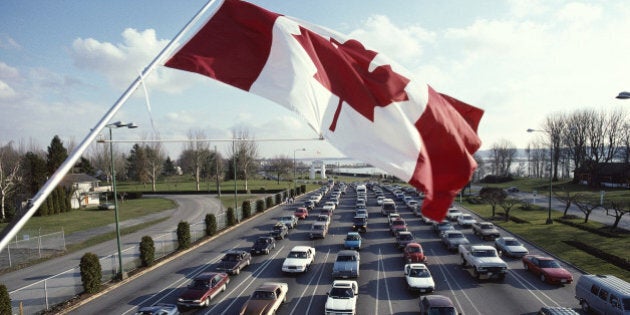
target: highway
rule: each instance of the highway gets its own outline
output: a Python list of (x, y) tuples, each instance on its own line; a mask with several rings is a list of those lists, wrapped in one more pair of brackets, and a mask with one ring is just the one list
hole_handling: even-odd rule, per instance
[[(276, 249), (268, 255), (254, 256), (251, 265), (232, 277), (226, 291), (218, 295), (207, 308), (188, 312), (185, 314), (238, 314), (241, 307), (256, 287), (265, 281), (277, 281), (289, 283), (288, 301), (279, 309), (278, 314), (323, 314), (326, 295), (333, 280), (331, 275), (336, 253), (343, 248), (343, 240), (351, 225), (356, 197), (352, 188), (348, 188), (333, 216), (328, 236), (324, 239), (311, 241), (308, 236), (310, 225), (314, 220), (314, 215), (300, 222), (296, 229), (291, 231), (287, 239), (278, 241)], [(399, 201), (398, 209), (429, 257), (428, 264), (437, 286), (435, 294), (450, 296), (462, 314), (534, 314), (544, 305), (578, 308), (574, 295), (574, 285), (556, 286), (543, 283), (531, 273), (526, 272), (519, 259), (505, 259), (511, 267), (504, 282), (482, 281), (475, 280), (461, 265), (461, 257), (455, 252), (450, 252), (445, 249), (430, 226), (425, 224)], [(140, 307), (160, 303), (176, 303), (178, 296), (197, 273), (213, 270), (218, 260), (230, 249), (249, 249), (257, 236), (268, 233), (280, 215), (293, 212), (298, 203), (278, 207), (243, 223), (236, 229), (220, 236), (214, 240), (111, 291), (95, 300), (72, 311), (68, 314), (133, 314)], [(358, 314), (417, 314), (420, 294), (407, 291), (402, 271), (404, 263), (401, 250), (396, 248), (385, 217), (381, 213), (373, 195), (370, 191), (368, 203), (369, 217), (368, 231), (363, 236), (359, 282)], [(291, 248), (297, 245), (310, 245), (317, 249), (314, 267), (303, 275), (284, 275), (281, 270), (282, 263)], [(473, 235), (470, 229), (462, 229), (472, 243), (492, 244)], [(581, 272), (563, 264), (577, 279)], [(544, 254), (539, 250), (526, 243), (532, 254)], [(310, 214), (319, 213), (318, 208)]]

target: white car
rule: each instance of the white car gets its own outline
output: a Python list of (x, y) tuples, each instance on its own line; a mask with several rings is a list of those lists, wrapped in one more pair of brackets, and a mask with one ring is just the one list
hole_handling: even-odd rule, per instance
[(388, 223), (390, 226), (391, 227), (392, 220), (393, 221), (397, 219), (401, 218), (400, 214), (398, 213), (390, 213), (388, 216)]
[(356, 281), (344, 280), (334, 280), (331, 290), (326, 294), (328, 295), (325, 306), (325, 315), (332, 315), (341, 314), (356, 315), (356, 308), (358, 293), (358, 285)]
[(450, 221), (456, 221), (459, 216), (463, 214), (464, 213), (460, 210), (456, 208), (449, 208), (446, 215), (446, 219)]
[(316, 253), (315, 248), (307, 246), (294, 246), (291, 250), (285, 259), (282, 266), (282, 271), (286, 273), (303, 273), (309, 270), (311, 265), (314, 263), (315, 255)]
[(513, 237), (500, 237), (495, 240), (495, 247), (499, 253), (506, 256), (511, 257), (519, 258), (529, 254), (528, 250), (523, 244)]
[(376, 201), (379, 206), (383, 204), (383, 200), (386, 198), (383, 196), (378, 196), (376, 199)]
[(477, 221), (472, 215), (468, 214), (461, 214), (457, 219), (457, 224), (463, 227), (468, 227), (473, 226), (471, 225), (477, 222)]
[(333, 212), (336, 208), (336, 206), (334, 202), (332, 201), (326, 201), (323, 207), (323, 209), (328, 210), (332, 210)]
[(425, 264), (421, 263), (414, 263), (410, 264), (406, 264), (404, 267), (404, 274), (407, 284), (409, 290), (416, 291), (423, 293), (432, 292), (435, 288), (435, 283), (429, 270)]
[(415, 212), (415, 210), (419, 208), (419, 203), (415, 200), (409, 200), (406, 204), (408, 209), (409, 209)]

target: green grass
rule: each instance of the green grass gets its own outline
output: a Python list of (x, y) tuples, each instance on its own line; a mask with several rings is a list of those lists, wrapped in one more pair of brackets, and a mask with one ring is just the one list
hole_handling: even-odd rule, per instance
[[(612, 274), (630, 282), (630, 271), (622, 269), (566, 244), (561, 241), (576, 240), (588, 244), (625, 259), (630, 259), (630, 234), (625, 235), (621, 238), (608, 238), (560, 223), (556, 222), (550, 225), (545, 224), (548, 213), (546, 209), (536, 207), (532, 210), (513, 209), (510, 213), (511, 216), (526, 220), (531, 223), (520, 223), (500, 221), (492, 221), (496, 224), (560, 258), (591, 274)], [(479, 205), (464, 203), (465, 207), (485, 218), (491, 217), (491, 205)], [(604, 228), (605, 226), (597, 222), (588, 222), (589, 226), (597, 228)], [(558, 212), (552, 212), (552, 218), (558, 218), (562, 214)], [(497, 206), (497, 213), (504, 211)], [(583, 219), (576, 219), (575, 222), (583, 222)]]
[[(570, 179), (564, 179), (552, 183), (552, 190), (554, 194), (558, 193), (561, 194), (567, 191), (571, 193), (579, 193), (585, 196), (586, 199), (599, 202), (601, 191), (604, 190), (604, 200), (626, 201), (630, 199), (630, 190), (617, 188), (595, 188), (583, 185), (573, 184)], [(531, 192), (535, 190), (540, 195), (548, 196), (549, 188), (549, 178), (518, 178), (514, 180), (506, 183), (490, 184), (477, 183), (476, 185), (492, 187), (506, 188), (514, 186), (525, 192)]]
[[(41, 229), (42, 233), (49, 232), (55, 232), (63, 229), (65, 234), (70, 234), (76, 232), (107, 225), (115, 222), (114, 214), (114, 210), (99, 210), (95, 208), (89, 208), (85, 209), (75, 209), (71, 211), (55, 215), (40, 217), (31, 217), (22, 229), (32, 231)], [(143, 198), (141, 199), (132, 199), (119, 203), (119, 220), (123, 221), (162, 211), (169, 209), (175, 208), (176, 204), (171, 200), (160, 198)], [(0, 227), (4, 228), (7, 224), (2, 224)]]

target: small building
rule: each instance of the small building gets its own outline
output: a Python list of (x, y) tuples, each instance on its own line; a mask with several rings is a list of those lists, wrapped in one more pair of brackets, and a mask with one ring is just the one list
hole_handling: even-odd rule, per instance
[(627, 188), (630, 188), (630, 164), (626, 163), (599, 163), (593, 166), (585, 166), (575, 169), (574, 174), (575, 179), (580, 183), (593, 187)]
[(104, 192), (110, 191), (110, 186), (100, 187), (100, 180), (84, 173), (78, 173), (76, 174), (67, 174), (60, 183), (65, 188), (72, 193), (71, 204), (71, 209), (77, 209), (88, 206), (98, 206), (100, 202), (100, 195)]

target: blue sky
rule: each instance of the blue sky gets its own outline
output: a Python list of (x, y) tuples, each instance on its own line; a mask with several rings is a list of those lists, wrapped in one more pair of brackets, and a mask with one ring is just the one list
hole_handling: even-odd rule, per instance
[[(273, 11), (319, 24), (359, 39), (370, 48), (387, 55), (412, 71), (435, 88), (485, 110), (479, 132), (485, 150), (503, 138), (523, 148), (537, 136), (524, 132), (528, 128), (539, 128), (547, 115), (585, 108), (604, 110), (630, 107), (630, 101), (615, 100), (614, 95), (630, 87), (630, 1), (401, 1), (351, 0), (289, 1), (251, 0), (256, 4)], [(138, 74), (205, 3), (199, 0), (179, 1), (28, 1), (6, 0), (0, 2), (0, 146), (10, 141), (45, 148), (56, 133), (67, 144), (80, 142)], [(256, 138), (311, 138), (317, 136), (297, 115), (266, 100), (195, 74), (160, 67), (146, 80), (155, 127), (163, 139), (184, 139), (190, 130), (201, 130), (210, 138), (229, 138), (234, 127), (247, 126)], [(141, 88), (133, 96), (116, 116), (116, 120), (132, 121), (142, 127), (134, 130), (116, 130), (115, 139), (139, 140), (152, 137), (151, 121)], [(308, 151), (296, 153), (300, 158), (340, 156), (338, 152), (322, 141), (264, 142), (260, 144), (261, 156), (284, 155), (292, 157), (295, 149), (304, 147)], [(183, 144), (171, 143), (166, 146), (170, 156), (176, 158)], [(225, 143), (212, 143), (220, 150), (227, 152)]]

